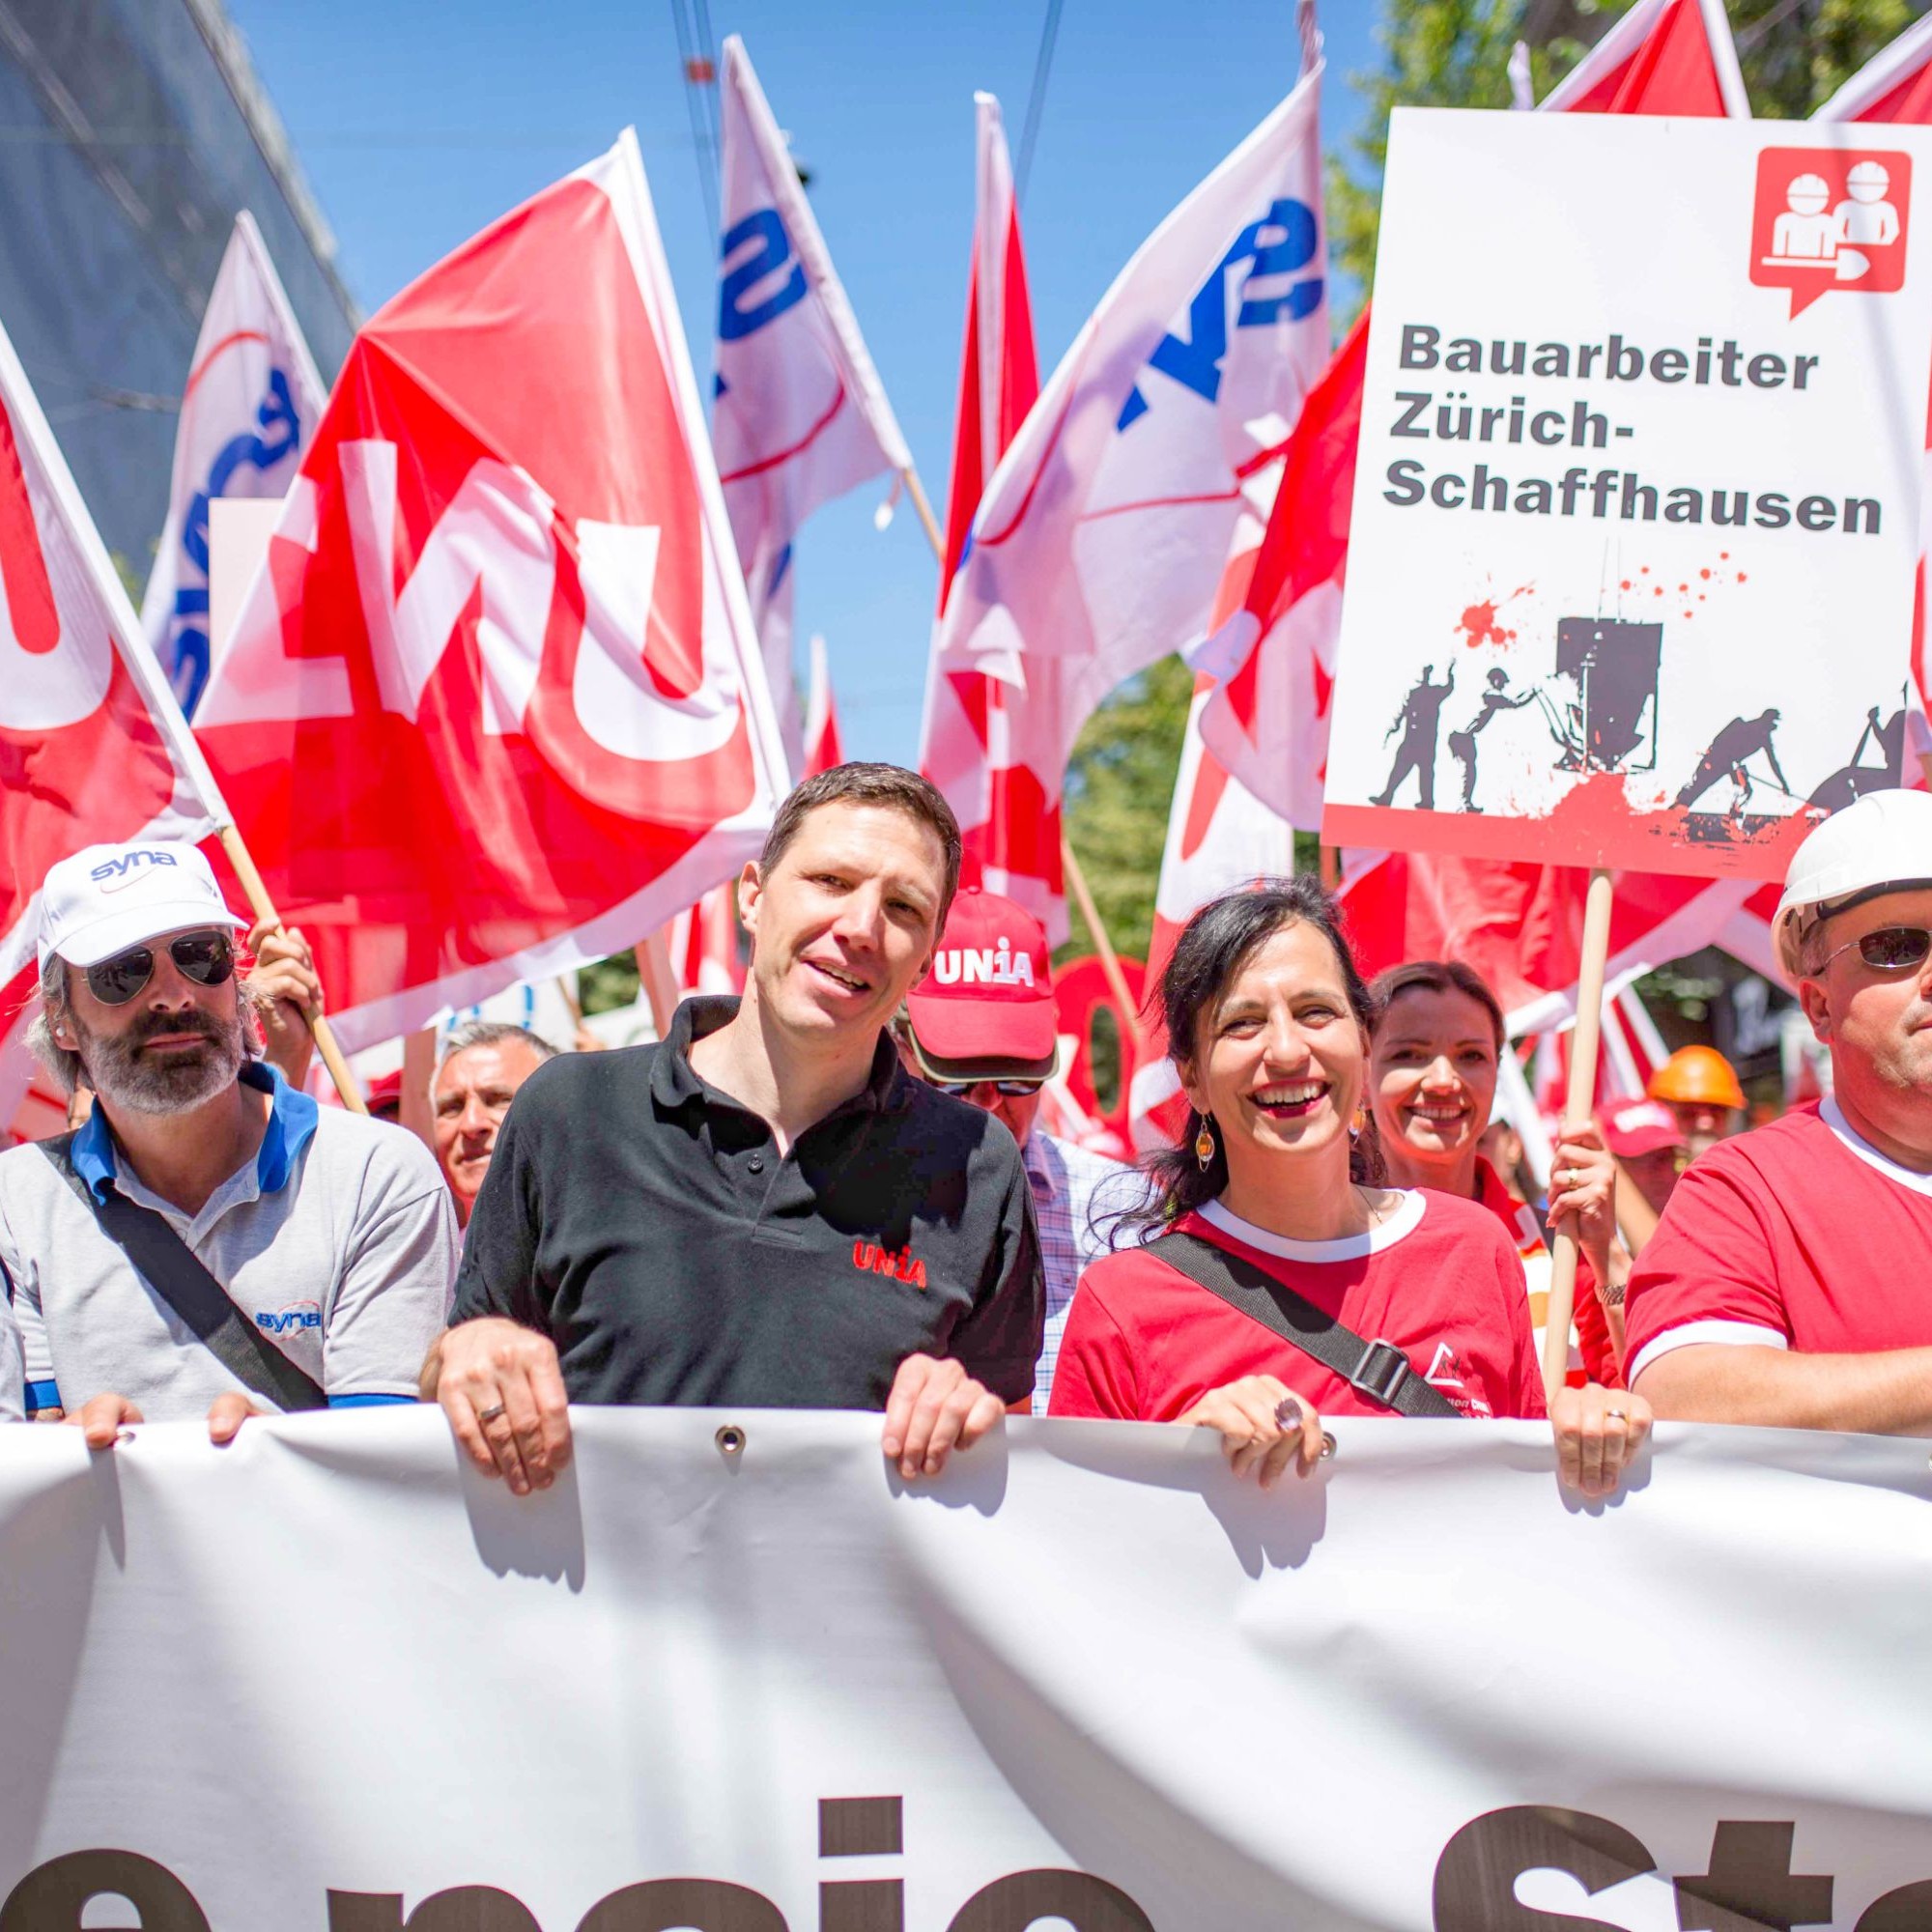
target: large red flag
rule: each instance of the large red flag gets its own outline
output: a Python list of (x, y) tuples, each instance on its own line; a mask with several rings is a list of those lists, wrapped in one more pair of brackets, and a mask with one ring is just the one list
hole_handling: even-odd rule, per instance
[(9, 1042), (0, 1060), (0, 1122), (12, 1117), (33, 1075), (33, 1062), (17, 1041), (22, 1009), (35, 993), (41, 884), (51, 865), (92, 843), (201, 839), (221, 820), (219, 800), (10, 341), (0, 328), (0, 1033)]
[(608, 155), (501, 218), (386, 305), (359, 333), (197, 716), (197, 731), (280, 908), (309, 935), (345, 1046), (394, 1037), (518, 980), (547, 976), (632, 944), (759, 849), (785, 765), (635, 137), (627, 133)]

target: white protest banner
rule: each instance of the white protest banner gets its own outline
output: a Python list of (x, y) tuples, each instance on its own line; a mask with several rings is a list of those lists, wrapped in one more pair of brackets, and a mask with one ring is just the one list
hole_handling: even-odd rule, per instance
[(1631, 1492), (1604, 1508), (1564, 1502), (1535, 1425), (1343, 1421), (1335, 1460), (1265, 1494), (1232, 1478), (1208, 1433), (1107, 1423), (1018, 1422), (910, 1492), (886, 1471), (875, 1416), (579, 1409), (576, 1463), (551, 1492), (522, 1501), (460, 1468), (440, 1414), (405, 1408), (249, 1423), (225, 1451), (197, 1424), (140, 1429), (94, 1458), (71, 1429), (0, 1430), (0, 1932), (138, 1924), (148, 1932), (1670, 1932), (1804, 1924), (1902, 1932), (1932, 1914), (1932, 1675), (1922, 1663), (1932, 1493), (1923, 1442), (1730, 1429), (1667, 1429)]
[(1932, 329), (1932, 270), (1913, 210), (1932, 151), (1923, 130), (1592, 116), (1526, 116), (1398, 110), (1391, 136), (1323, 829), (1338, 843), (1750, 878), (1780, 877), (1792, 847), (1817, 818), (1872, 787), (1899, 782)]

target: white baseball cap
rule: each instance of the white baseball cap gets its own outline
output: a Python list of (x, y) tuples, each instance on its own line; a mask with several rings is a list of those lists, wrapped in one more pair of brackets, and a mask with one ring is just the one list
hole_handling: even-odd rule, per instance
[(185, 843), (156, 841), (149, 843), (92, 845), (53, 866), (43, 884), (39, 959), (42, 971), (54, 953), (77, 968), (95, 965), (156, 936), (188, 928), (224, 924), (245, 929), (250, 923), (227, 908), (208, 860), (196, 847)]
[(1799, 955), (1804, 933), (1818, 921), (1887, 892), (1932, 889), (1932, 792), (1889, 788), (1869, 792), (1814, 828), (1794, 853), (1773, 923), (1774, 944), (1780, 963), (1792, 979), (1800, 978)]

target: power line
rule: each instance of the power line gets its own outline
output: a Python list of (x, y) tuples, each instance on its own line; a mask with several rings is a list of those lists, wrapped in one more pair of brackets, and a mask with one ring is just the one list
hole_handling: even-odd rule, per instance
[(1063, 0), (1048, 0), (1025, 119), (1015, 177), (1015, 203), (1023, 203), (1044, 104), (1057, 39)]
[(720, 231), (715, 144), (709, 122), (709, 108), (696, 98), (697, 90), (706, 84), (696, 77), (704, 70), (699, 67), (692, 22), (687, 18), (686, 0), (669, 0), (679, 50), (681, 70), (699, 179), (700, 190), (714, 239)]

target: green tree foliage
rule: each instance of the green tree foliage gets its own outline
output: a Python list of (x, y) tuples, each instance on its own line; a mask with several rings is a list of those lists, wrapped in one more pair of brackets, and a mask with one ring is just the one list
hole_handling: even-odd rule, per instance
[[(1544, 0), (1381, 0), (1380, 66), (1348, 78), (1369, 103), (1369, 115), (1349, 157), (1331, 156), (1327, 190), (1331, 257), (1337, 269), (1365, 292), (1372, 283), (1389, 111), (1395, 103), (1500, 109), (1511, 104), (1506, 66), (1513, 45), (1527, 33), (1541, 40), (1531, 53), (1534, 92), (1539, 100), (1571, 69), (1610, 19), (1626, 11), (1630, 0), (1572, 0), (1566, 7)], [(1913, 0), (1730, 0), (1727, 8), (1752, 109), (1759, 118), (1804, 119), (1924, 9)], [(1576, 31), (1538, 35), (1538, 25), (1553, 14)]]
[[(1144, 958), (1151, 931), (1154, 898), (1174, 783), (1193, 686), (1192, 674), (1178, 657), (1168, 657), (1124, 685), (1098, 709), (1083, 730), (1069, 761), (1065, 793), (1066, 830), (1117, 951)], [(1094, 952), (1094, 941), (1068, 894), (1072, 931), (1063, 958)]]

